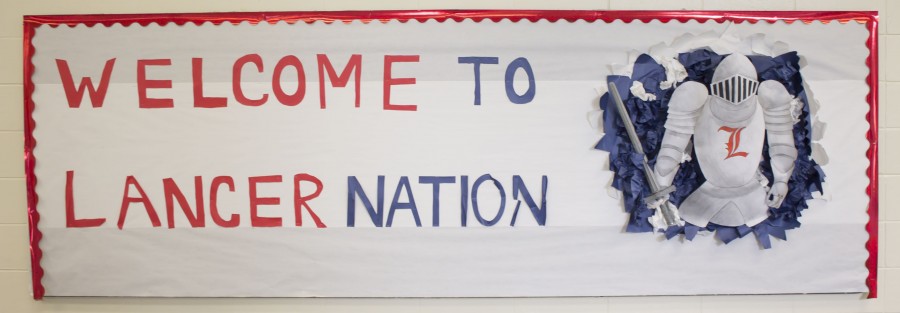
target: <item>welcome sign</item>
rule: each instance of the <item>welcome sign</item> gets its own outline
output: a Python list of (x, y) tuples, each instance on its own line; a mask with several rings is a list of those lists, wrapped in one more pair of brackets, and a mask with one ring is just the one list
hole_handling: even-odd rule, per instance
[(26, 16), (26, 160), (35, 296), (433, 297), (655, 295), (875, 292), (877, 203), (876, 182), (876, 17), (864, 12), (658, 12), (392, 11), (382, 12), (178, 14), (168, 15)]

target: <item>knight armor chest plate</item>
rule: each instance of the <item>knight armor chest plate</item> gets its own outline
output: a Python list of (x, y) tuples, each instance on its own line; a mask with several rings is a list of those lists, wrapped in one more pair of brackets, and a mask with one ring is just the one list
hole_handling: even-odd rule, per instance
[(784, 184), (788, 181), (797, 154), (791, 133), (792, 119), (790, 111), (793, 98), (780, 83), (772, 81), (759, 82), (755, 67), (748, 57), (740, 54), (732, 54), (721, 61), (714, 73), (709, 86), (696, 82), (685, 82), (674, 91), (669, 105), (666, 131), (656, 165), (657, 180), (662, 186), (673, 183), (677, 167), (689, 142), (693, 139), (695, 154), (706, 181), (679, 204), (678, 211), (684, 221), (703, 228), (710, 223), (725, 226), (756, 225), (767, 218), (770, 204), (777, 207), (785, 195), (784, 187), (769, 199), (766, 190), (757, 178), (764, 142), (768, 136), (774, 181)]
[(696, 126), (694, 136), (697, 157), (704, 175), (709, 183), (719, 187), (730, 188), (744, 186), (750, 181), (755, 179), (756, 172), (760, 163), (765, 135), (765, 126), (762, 109), (754, 102), (747, 104), (754, 106), (746, 118), (730, 121), (717, 117), (713, 110), (715, 100), (711, 97), (703, 107)]

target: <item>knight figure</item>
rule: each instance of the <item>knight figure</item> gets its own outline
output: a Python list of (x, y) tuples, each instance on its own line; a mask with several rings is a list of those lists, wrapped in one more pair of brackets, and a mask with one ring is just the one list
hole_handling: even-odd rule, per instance
[[(681, 203), (678, 212), (683, 221), (705, 228), (709, 223), (734, 227), (743, 225), (752, 226), (766, 220), (769, 207), (779, 208), (788, 192), (788, 184), (798, 154), (794, 142), (791, 108), (792, 97), (781, 83), (771, 80), (759, 83), (756, 71), (749, 58), (740, 54), (731, 54), (718, 64), (709, 88), (699, 82), (686, 82), (677, 87), (670, 100), (664, 135), (654, 170), (656, 179), (660, 186), (671, 185), (689, 142), (693, 139), (699, 164), (707, 181)], [(774, 179), (767, 193), (759, 178), (758, 170), (766, 137)]]

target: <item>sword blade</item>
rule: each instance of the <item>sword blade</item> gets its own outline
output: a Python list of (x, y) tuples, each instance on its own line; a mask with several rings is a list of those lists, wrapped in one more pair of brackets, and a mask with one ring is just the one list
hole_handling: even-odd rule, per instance
[(610, 94), (613, 98), (619, 115), (625, 126), (628, 136), (631, 141), (634, 150), (639, 154), (644, 155), (644, 152), (638, 136), (631, 120), (628, 112), (616, 87), (615, 83), (609, 81), (608, 85)]
[[(608, 82), (609, 93), (613, 99), (619, 115), (622, 120), (633, 148), (635, 152), (641, 155), (643, 163), (643, 171), (645, 175), (645, 179), (651, 192), (655, 194), (662, 189), (659, 185), (654, 176), (653, 171), (650, 167), (646, 156), (643, 150), (642, 145), (622, 99), (614, 82)], [(680, 224), (675, 216), (675, 210), (667, 200), (660, 206), (659, 211), (662, 216), (665, 223), (669, 226), (675, 226)]]

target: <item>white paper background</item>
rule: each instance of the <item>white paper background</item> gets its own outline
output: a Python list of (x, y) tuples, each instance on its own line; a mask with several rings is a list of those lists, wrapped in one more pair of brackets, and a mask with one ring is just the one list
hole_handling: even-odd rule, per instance
[[(804, 77), (822, 106), (819, 118), (829, 124), (823, 143), (832, 162), (825, 166), (831, 202), (812, 201), (799, 229), (788, 232), (789, 242), (774, 241), (774, 249), (761, 250), (751, 237), (724, 246), (709, 235), (688, 243), (622, 232), (627, 217), (618, 201), (605, 193), (612, 174), (606, 170), (606, 153), (591, 149), (601, 135), (586, 122), (586, 113), (594, 109), (609, 63), (625, 63), (628, 50), (642, 51), (687, 32), (724, 31), (728, 24), (670, 23), (484, 23), (480, 22), (258, 25), (38, 28), (35, 38), (35, 128), (40, 223), (47, 295), (236, 296), (516, 296), (864, 292), (867, 194), (866, 129), (866, 31), (861, 24), (743, 24), (731, 26), (745, 33), (766, 33), (768, 38), (787, 42), (805, 58)], [(519, 213), (518, 228), (508, 227), (514, 204), (509, 193), (503, 220), (491, 229), (480, 229), (470, 211), (468, 228), (459, 228), (459, 184), (442, 186), (441, 228), (431, 228), (431, 185), (417, 185), (418, 176), (471, 176), (469, 183), (489, 172), (511, 193), (511, 175), (521, 175), (534, 196), (539, 196), (541, 174), (549, 176), (547, 228), (537, 227), (527, 210)], [(206, 95), (230, 97), (232, 61), (247, 53), (259, 53), (265, 61), (265, 75), (245, 71), (244, 91), (250, 96), (268, 90), (271, 70), (282, 55), (296, 55), (303, 61), (308, 82), (305, 100), (297, 107), (284, 107), (273, 100), (260, 107), (243, 107), (230, 98), (228, 109), (193, 109), (189, 59), (203, 56)], [(174, 177), (193, 205), (193, 178), (201, 174), (207, 187), (215, 175), (232, 175), (237, 191), (220, 193), (219, 206), (223, 214), (241, 213), (241, 228), (218, 229), (207, 214), (207, 228), (191, 229), (176, 207), (176, 230), (166, 229), (161, 178)], [(399, 177), (409, 175), (424, 228), (415, 228), (408, 210), (397, 211), (392, 229), (374, 229), (364, 213), (357, 214), (357, 228), (340, 228), (346, 224), (346, 178), (355, 174), (374, 201), (376, 175), (386, 175), (386, 211)], [(67, 59), (76, 79), (89, 74), (97, 81), (104, 61), (118, 58), (104, 108), (68, 109), (53, 59)], [(327, 88), (328, 109), (319, 109), (315, 56), (326, 52), (339, 71), (351, 53), (363, 54), (362, 108), (353, 108), (353, 88)], [(172, 58), (172, 67), (150, 67), (149, 78), (174, 80), (173, 90), (150, 90), (151, 97), (175, 97), (175, 109), (141, 110), (137, 106), (135, 59)], [(311, 205), (330, 229), (315, 229), (306, 215), (304, 229), (293, 228), (292, 175), (306, 172), (321, 178), (326, 189)], [(281, 206), (263, 206), (259, 215), (283, 217), (286, 229), (250, 229), (246, 176), (283, 175), (283, 184), (262, 185), (260, 195), (282, 197)], [(504, 65), (518, 57), (528, 57), (538, 80), (535, 101), (522, 105), (509, 104), (503, 88)], [(416, 86), (394, 86), (393, 103), (418, 103), (418, 112), (382, 111), (381, 83), (383, 54), (420, 54), (420, 63), (395, 63), (394, 77), (417, 77)], [(123, 231), (115, 228), (125, 177), (134, 174), (155, 205), (164, 226), (152, 229), (140, 205), (132, 206)], [(75, 198), (79, 217), (107, 217), (105, 226), (95, 229), (65, 229), (64, 196), (66, 170), (75, 170)], [(482, 106), (472, 106), (472, 66), (456, 63), (459, 56), (498, 56), (501, 65), (482, 65)], [(488, 183), (478, 195), (485, 215), (492, 216), (498, 202)]]

